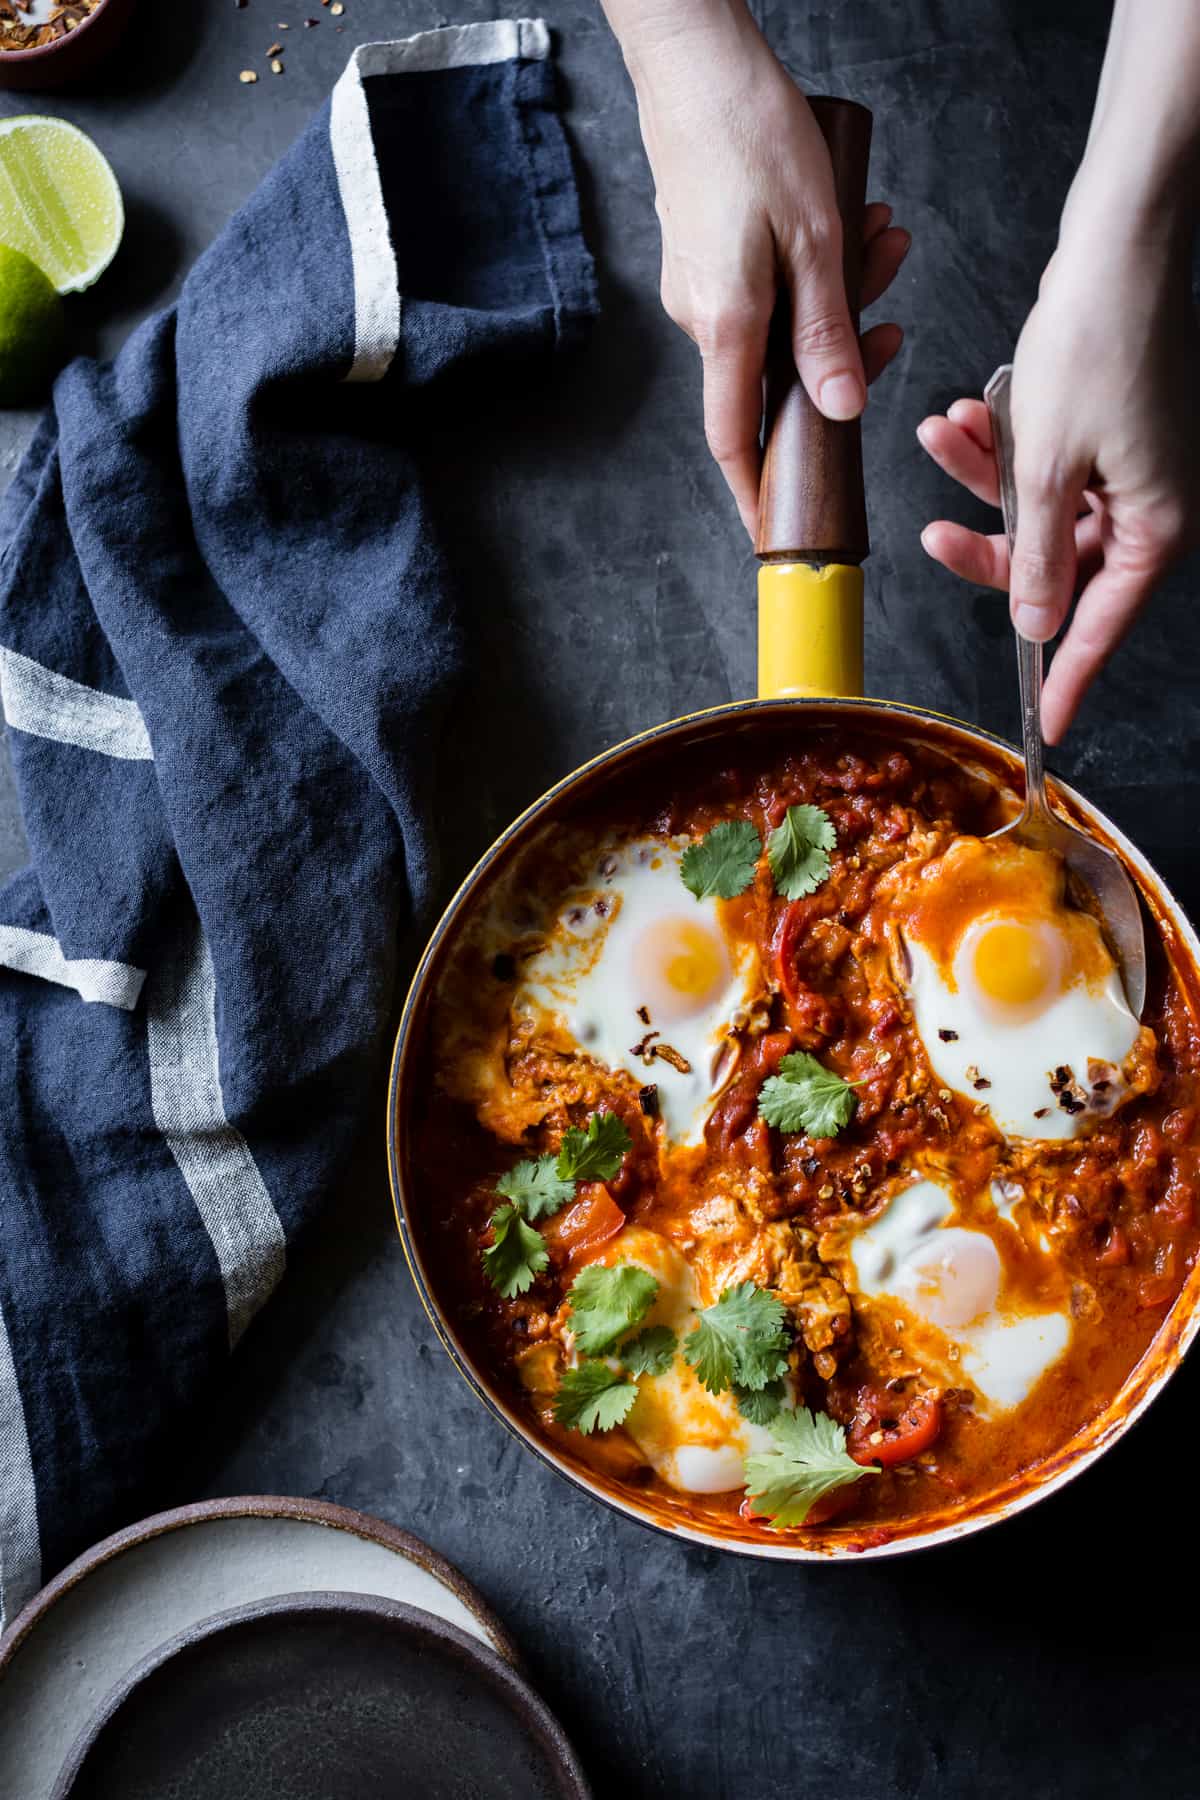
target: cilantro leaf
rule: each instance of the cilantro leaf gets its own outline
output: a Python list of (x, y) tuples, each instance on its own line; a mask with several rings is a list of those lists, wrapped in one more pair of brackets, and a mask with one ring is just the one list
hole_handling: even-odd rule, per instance
[(614, 1113), (597, 1113), (590, 1118), (585, 1132), (571, 1126), (565, 1133), (556, 1162), (556, 1175), (564, 1181), (591, 1180), (609, 1180), (618, 1173), (624, 1154), (631, 1148), (632, 1140), (622, 1121)]
[(754, 879), (755, 868), (762, 851), (762, 841), (754, 826), (747, 820), (735, 820), (716, 825), (701, 839), (687, 846), (680, 861), (680, 874), (685, 886), (699, 901), (712, 896), (730, 899), (742, 894)]
[(822, 1065), (816, 1058), (805, 1052), (796, 1052), (782, 1057), (778, 1072), (764, 1083), (759, 1096), (759, 1116), (785, 1133), (802, 1132), (813, 1138), (833, 1137), (852, 1119), (857, 1103), (852, 1084)]
[(573, 1282), (567, 1296), (572, 1311), (571, 1326), (578, 1347), (588, 1355), (601, 1354), (609, 1349), (622, 1334), (638, 1324), (655, 1300), (660, 1284), (646, 1271), (633, 1263), (620, 1263), (611, 1267), (593, 1263), (583, 1268)]
[(558, 1211), (574, 1194), (574, 1183), (557, 1175), (557, 1156), (550, 1154), (536, 1159), (521, 1161), (495, 1183), (495, 1192), (515, 1203), (526, 1219), (535, 1220)]
[(667, 1372), (674, 1360), (678, 1342), (675, 1332), (665, 1325), (650, 1326), (622, 1345), (618, 1353), (626, 1369), (633, 1375), (659, 1376)]
[(811, 805), (793, 805), (788, 808), (782, 823), (768, 835), (767, 854), (777, 891), (789, 900), (795, 900), (814, 892), (830, 874), (830, 854), (837, 844), (836, 829), (828, 816), (821, 808)]
[(827, 1492), (868, 1475), (880, 1473), (877, 1467), (862, 1466), (847, 1455), (845, 1431), (824, 1413), (815, 1414), (802, 1407), (793, 1412), (781, 1411), (770, 1426), (776, 1448), (746, 1457), (744, 1466), (752, 1513), (771, 1518), (776, 1528), (803, 1524), (814, 1504)]
[(785, 1389), (782, 1380), (776, 1379), (759, 1391), (754, 1391), (735, 1384), (732, 1391), (740, 1414), (747, 1422), (759, 1425), (769, 1425), (780, 1413), (785, 1393)]
[(554, 1416), (559, 1424), (586, 1434), (596, 1430), (606, 1431), (621, 1423), (629, 1412), (637, 1396), (636, 1384), (619, 1371), (614, 1371), (605, 1362), (583, 1361), (577, 1367), (564, 1371), (554, 1405)]
[(503, 1298), (511, 1298), (528, 1290), (536, 1276), (548, 1266), (549, 1254), (541, 1234), (526, 1222), (516, 1204), (511, 1203), (496, 1210), (489, 1221), (495, 1236), (493, 1245), (483, 1251), (482, 1261), (489, 1279)]
[(787, 1371), (786, 1309), (780, 1300), (747, 1281), (722, 1293), (716, 1303), (700, 1313), (697, 1325), (684, 1340), (683, 1355), (705, 1388), (716, 1394), (734, 1385), (758, 1392)]

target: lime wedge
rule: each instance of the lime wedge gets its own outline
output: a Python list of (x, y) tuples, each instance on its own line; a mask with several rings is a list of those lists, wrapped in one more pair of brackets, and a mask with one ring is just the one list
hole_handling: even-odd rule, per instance
[(39, 266), (60, 294), (84, 289), (94, 282), (113, 258), (123, 233), (124, 212), (120, 190), (110, 165), (91, 139), (74, 125), (52, 117), (18, 115), (0, 120), (0, 242), (24, 253)]

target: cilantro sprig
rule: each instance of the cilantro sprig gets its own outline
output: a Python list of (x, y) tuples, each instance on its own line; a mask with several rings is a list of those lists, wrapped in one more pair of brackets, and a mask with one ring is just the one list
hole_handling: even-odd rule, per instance
[(815, 891), (830, 874), (830, 854), (836, 846), (837, 836), (832, 820), (819, 806), (803, 804), (789, 806), (783, 820), (767, 837), (767, 855), (777, 891), (789, 900), (799, 899)]
[(735, 1384), (732, 1391), (740, 1414), (747, 1422), (758, 1425), (769, 1425), (779, 1414), (784, 1403), (786, 1390), (782, 1379), (774, 1379), (758, 1392)]
[(620, 1351), (621, 1361), (631, 1375), (661, 1376), (669, 1370), (674, 1360), (678, 1346), (677, 1334), (666, 1325), (650, 1326), (625, 1342)]
[(583, 1361), (577, 1367), (564, 1371), (554, 1403), (554, 1417), (559, 1424), (585, 1434), (610, 1430), (625, 1419), (637, 1398), (637, 1386), (629, 1376), (601, 1361)]
[[(781, 822), (767, 837), (766, 852), (777, 893), (791, 901), (813, 893), (828, 877), (838, 834), (832, 820), (821, 807), (810, 804), (789, 805)], [(754, 825), (745, 819), (722, 822), (685, 849), (679, 865), (684, 885), (700, 900), (714, 897), (733, 899), (750, 887), (764, 843)]]
[[(560, 1423), (584, 1433), (609, 1430), (626, 1418), (637, 1396), (637, 1376), (661, 1376), (671, 1367), (677, 1348), (676, 1333), (666, 1326), (650, 1326), (632, 1337), (628, 1336), (645, 1316), (658, 1296), (659, 1282), (638, 1264), (622, 1263), (611, 1266), (590, 1264), (574, 1280), (568, 1295), (576, 1347), (585, 1353), (581, 1361), (563, 1374), (555, 1404), (555, 1418)], [(596, 1360), (611, 1352), (609, 1360)]]
[(641, 1266), (626, 1262), (610, 1266), (594, 1263), (585, 1266), (575, 1278), (567, 1295), (572, 1314), (571, 1326), (577, 1346), (587, 1355), (602, 1355), (611, 1349), (624, 1334), (640, 1323), (653, 1304), (659, 1290), (659, 1282)]
[(625, 1153), (631, 1148), (632, 1140), (626, 1128), (618, 1116), (612, 1113), (597, 1113), (590, 1118), (585, 1132), (573, 1127), (565, 1132), (555, 1166), (558, 1178), (568, 1181), (612, 1179), (618, 1172)]
[(549, 1254), (542, 1235), (525, 1221), (518, 1204), (512, 1202), (496, 1210), (490, 1221), (494, 1236), (493, 1244), (483, 1251), (483, 1264), (488, 1277), (501, 1296), (507, 1299), (526, 1292), (534, 1280), (548, 1265)]
[(724, 1291), (715, 1304), (701, 1311), (696, 1325), (684, 1339), (682, 1353), (704, 1387), (714, 1394), (733, 1386), (753, 1392), (761, 1391), (787, 1371), (786, 1309), (779, 1299), (747, 1281)]
[(806, 1052), (794, 1052), (783, 1057), (777, 1073), (764, 1083), (759, 1096), (759, 1115), (769, 1124), (787, 1133), (805, 1132), (811, 1138), (833, 1138), (853, 1118), (857, 1103), (854, 1086)]
[(698, 900), (714, 897), (732, 899), (743, 893), (754, 879), (755, 868), (762, 851), (762, 841), (754, 825), (744, 819), (717, 824), (701, 839), (688, 846), (680, 860), (680, 873), (684, 884)]
[(781, 1378), (787, 1371), (786, 1309), (780, 1300), (748, 1281), (725, 1291), (714, 1305), (704, 1310), (681, 1343), (671, 1328), (659, 1324), (629, 1335), (654, 1304), (660, 1284), (636, 1263), (587, 1266), (575, 1280), (569, 1293), (575, 1342), (585, 1358), (563, 1376), (554, 1412), (558, 1421), (581, 1431), (604, 1430), (624, 1420), (635, 1401), (637, 1377), (666, 1375), (680, 1349), (704, 1387), (716, 1394), (731, 1388), (743, 1418), (766, 1425), (778, 1416), (786, 1394)]
[(613, 1179), (633, 1141), (617, 1115), (599, 1112), (589, 1119), (586, 1130), (570, 1127), (564, 1134), (561, 1150), (520, 1162), (496, 1181), (494, 1190), (509, 1203), (494, 1211), (489, 1221), (495, 1242), (483, 1252), (483, 1266), (494, 1287), (506, 1299), (527, 1291), (536, 1277), (548, 1266), (549, 1253), (544, 1239), (531, 1222), (554, 1215), (574, 1197), (578, 1180)]
[(878, 1467), (861, 1465), (847, 1454), (845, 1431), (826, 1415), (800, 1407), (793, 1412), (781, 1410), (770, 1425), (774, 1448), (745, 1457), (744, 1468), (751, 1512), (770, 1519), (776, 1528), (803, 1525), (816, 1502), (830, 1491), (878, 1472)]
[(555, 1213), (574, 1196), (575, 1182), (558, 1174), (558, 1156), (552, 1153), (541, 1157), (520, 1162), (497, 1181), (495, 1187), (496, 1192), (516, 1204), (525, 1218), (532, 1221)]

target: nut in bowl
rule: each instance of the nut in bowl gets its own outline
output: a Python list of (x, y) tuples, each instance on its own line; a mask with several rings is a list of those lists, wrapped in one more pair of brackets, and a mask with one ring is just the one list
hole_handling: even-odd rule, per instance
[(1169, 1375), (1197, 1327), (1200, 1003), (1195, 934), (1137, 853), (1079, 797), (1057, 790), (1067, 815), (1122, 853), (1152, 918), (1149, 999), (1140, 1022), (1127, 1009), (1096, 919), (1065, 904), (1061, 870), (1042, 854), (986, 840), (1019, 803), (1015, 755), (983, 732), (875, 701), (782, 702), (729, 707), (644, 734), (570, 777), (513, 826), (468, 879), (427, 950), (405, 1009), (393, 1070), (390, 1135), (397, 1212), (415, 1277), (441, 1338), (477, 1393), (530, 1447), (572, 1480), (631, 1516), (710, 1546), (791, 1560), (891, 1554), (956, 1538), (1023, 1508), (1080, 1472), (1129, 1425)]
[(0, 0), (0, 87), (26, 91), (51, 91), (86, 79), (118, 43), (134, 10), (135, 0)]

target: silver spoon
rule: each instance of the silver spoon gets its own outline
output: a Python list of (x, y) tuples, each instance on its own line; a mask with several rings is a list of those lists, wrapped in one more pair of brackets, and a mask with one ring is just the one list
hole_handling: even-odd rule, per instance
[[(1026, 774), (1026, 798), (1021, 816), (992, 837), (1013, 836), (1016, 841), (1060, 854), (1070, 877), (1094, 895), (1111, 945), (1119, 961), (1127, 1001), (1135, 1017), (1140, 1018), (1146, 998), (1146, 958), (1143, 919), (1137, 893), (1118, 855), (1060, 817), (1050, 808), (1045, 787), (1040, 709), (1043, 677), (1043, 646), (1016, 636)], [(1005, 531), (1011, 557), (1018, 522), (1010, 404), (1011, 364), (996, 370), (983, 393), (990, 413)]]

